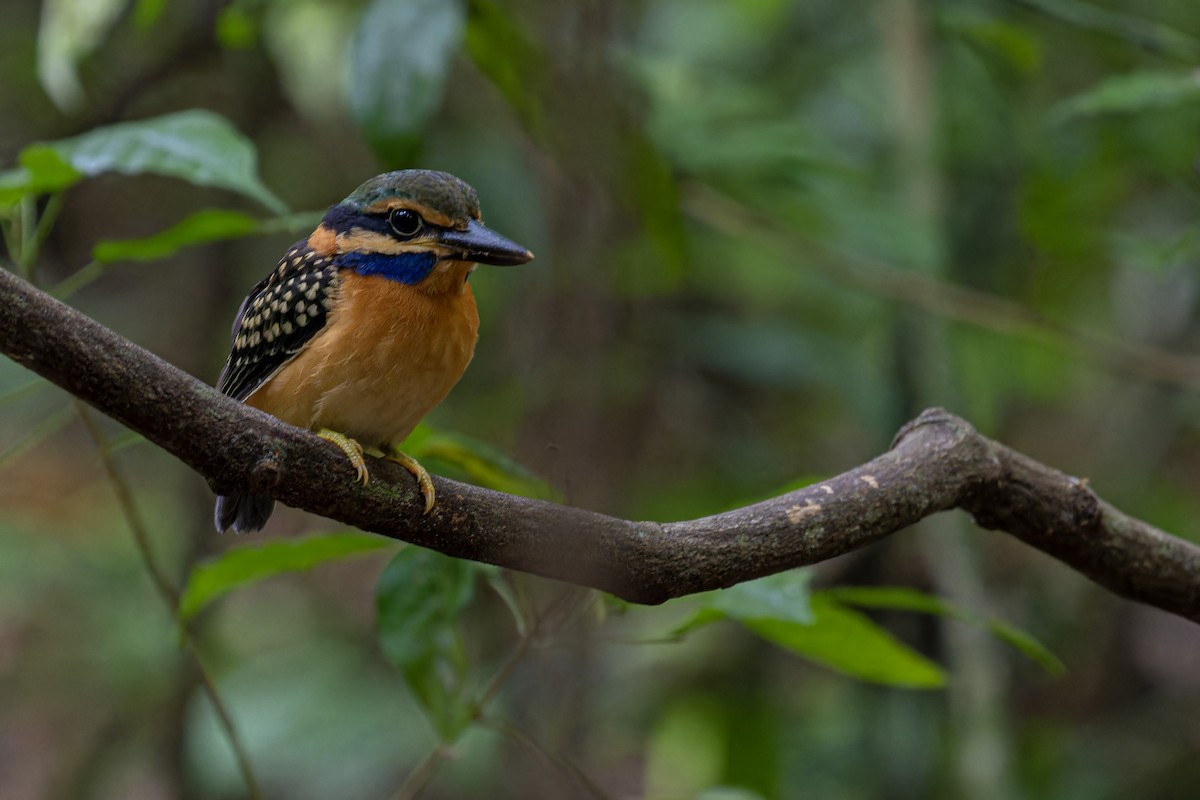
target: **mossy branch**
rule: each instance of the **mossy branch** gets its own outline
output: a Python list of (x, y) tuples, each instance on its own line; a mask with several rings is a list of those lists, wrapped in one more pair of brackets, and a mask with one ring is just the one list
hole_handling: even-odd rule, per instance
[(411, 476), (395, 463), (375, 461), (367, 487), (356, 482), (349, 462), (325, 440), (234, 401), (5, 270), (0, 271), (0, 351), (143, 435), (200, 473), (218, 493), (245, 486), (302, 509), (454, 556), (490, 563), (607, 591), (633, 602), (655, 603), (822, 561), (861, 548), (937, 512), (957, 508), (970, 513), (981, 526), (1006, 532), (1053, 556), (1114, 593), (1200, 622), (1200, 548), (1122, 513), (1101, 500), (1088, 485), (978, 434), (965, 420), (933, 408), (901, 429), (889, 451), (836, 477), (777, 498), (710, 517), (674, 523), (636, 522), (435, 478), (439, 504), (432, 514), (423, 516)]

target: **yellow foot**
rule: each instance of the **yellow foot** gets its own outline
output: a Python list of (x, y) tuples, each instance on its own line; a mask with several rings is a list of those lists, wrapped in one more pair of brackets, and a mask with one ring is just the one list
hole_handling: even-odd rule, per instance
[(358, 479), (364, 486), (368, 483), (369, 475), (363, 454), (363, 448), (357, 441), (343, 434), (326, 428), (317, 431), (317, 436), (330, 442), (339, 448), (347, 457), (356, 470)]
[(396, 448), (390, 447), (385, 451), (384, 458), (398, 463), (411, 473), (416, 479), (421, 493), (425, 500), (424, 513), (428, 514), (435, 506), (435, 493), (431, 478), (428, 473), (415, 459)]

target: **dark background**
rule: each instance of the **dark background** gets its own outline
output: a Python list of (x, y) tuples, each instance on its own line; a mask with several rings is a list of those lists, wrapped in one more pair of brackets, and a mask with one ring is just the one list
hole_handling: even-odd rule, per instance
[[(262, 179), (292, 210), (321, 211), (382, 170), (414, 166), (449, 170), (477, 187), (487, 223), (538, 254), (528, 267), (474, 273), (483, 329), (473, 367), (429, 423), (473, 437), (516, 459), (571, 503), (634, 519), (700, 517), (836, 473), (881, 452), (902, 423), (928, 404), (950, 407), (988, 435), (1077, 476), (1124, 510), (1191, 540), (1200, 534), (1199, 370), (1150, 381), (1165, 354), (1197, 348), (1200, 6), (1191, 0), (1126, 3), (1058, 0), (869, 3), (699, 0), (462, 2), (448, 15), (441, 3), (250, 0), (225, 4), (8, 0), (0, 27), (0, 163), (12, 165), (26, 144), (195, 107), (218, 111), (257, 145)], [(1068, 666), (1058, 679), (975, 627), (934, 617), (883, 611), (872, 618), (949, 672), (944, 690), (918, 691), (865, 682), (813, 665), (729, 622), (706, 627), (676, 643), (655, 643), (690, 613), (687, 599), (649, 610), (598, 600), (551, 623), (504, 682), (494, 708), (513, 727), (474, 725), (440, 757), (427, 797), (570, 797), (582, 794), (580, 771), (609, 797), (1184, 798), (1200, 783), (1200, 639), (1193, 625), (1113, 598), (1049, 558), (949, 515), (813, 571), (815, 585), (900, 585), (938, 594), (962, 609), (1004, 619), (1040, 639)], [(3, 360), (0, 390), (0, 796), (7, 798), (225, 798), (246, 792), (174, 624), (156, 595), (93, 443), (68, 396)], [(388, 558), (373, 554), (246, 587), (207, 611), (192, 633), (244, 739), (265, 797), (389, 797), (438, 740), (375, 638), (375, 581)], [(165, 261), (115, 263), (70, 299), (77, 307), (209, 383), (216, 379), (239, 300), (305, 229), (187, 248)], [(148, 236), (205, 207), (271, 215), (242, 196), (163, 177), (104, 174), (69, 190), (33, 275), (50, 288), (88, 264), (97, 241)], [(247, 541), (213, 534), (205, 482), (155, 447), (129, 440), (115, 455), (167, 573), (181, 583), (193, 562)], [(500, 598), (481, 588), (458, 622), (472, 667), (490, 675), (517, 637)], [(282, 508), (256, 542), (339, 529), (327, 521)], [(536, 607), (555, 610), (555, 585), (515, 578)], [(449, 51), (436, 53), (439, 25), (451, 26)]]

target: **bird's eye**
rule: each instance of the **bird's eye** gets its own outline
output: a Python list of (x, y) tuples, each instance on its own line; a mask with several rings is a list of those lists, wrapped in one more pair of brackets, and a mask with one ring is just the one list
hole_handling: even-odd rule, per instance
[(415, 212), (408, 209), (394, 209), (389, 216), (389, 225), (398, 237), (410, 238), (419, 233), (423, 226), (423, 219)]

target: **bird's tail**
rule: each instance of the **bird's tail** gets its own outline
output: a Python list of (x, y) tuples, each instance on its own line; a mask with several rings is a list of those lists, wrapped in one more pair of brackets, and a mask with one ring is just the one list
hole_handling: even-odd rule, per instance
[(215, 527), (219, 533), (223, 533), (231, 527), (238, 533), (252, 532), (262, 529), (272, 514), (275, 503), (273, 497), (248, 493), (235, 494), (217, 497), (214, 516)]

